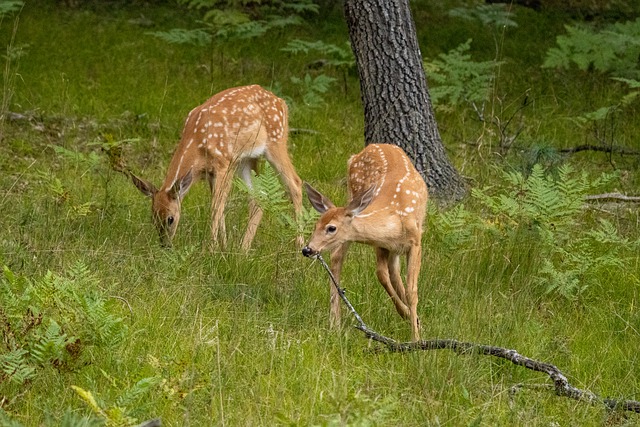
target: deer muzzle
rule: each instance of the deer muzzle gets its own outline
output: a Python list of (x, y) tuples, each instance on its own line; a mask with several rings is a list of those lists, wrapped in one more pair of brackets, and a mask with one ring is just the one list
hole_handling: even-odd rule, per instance
[(308, 246), (305, 246), (302, 250), (302, 254), (306, 257), (312, 257), (316, 255), (317, 255), (317, 251), (316, 251), (312, 249)]

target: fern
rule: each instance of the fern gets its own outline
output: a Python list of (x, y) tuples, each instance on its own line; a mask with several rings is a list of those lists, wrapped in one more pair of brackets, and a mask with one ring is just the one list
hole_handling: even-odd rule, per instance
[(144, 378), (138, 381), (132, 386), (126, 390), (116, 400), (116, 406), (124, 408), (131, 407), (145, 396), (151, 392), (151, 390), (160, 384), (163, 379), (158, 376)]
[(539, 272), (538, 280), (546, 289), (548, 293), (557, 293), (568, 299), (575, 299), (596, 283), (596, 278), (600, 277), (613, 269), (622, 269), (628, 266), (630, 259), (624, 256), (625, 251), (632, 251), (638, 242), (631, 242), (627, 239), (620, 237), (613, 224), (605, 220), (600, 220), (599, 227), (567, 241), (566, 245), (554, 247), (550, 257), (545, 260), (543, 266)]
[(74, 363), (80, 363), (80, 356), (83, 348), (90, 345), (101, 346), (110, 346), (119, 343), (125, 336), (127, 329), (120, 317), (109, 310), (106, 300), (95, 292), (99, 283), (83, 263), (77, 263), (69, 269), (69, 274), (64, 276), (48, 272), (41, 278), (32, 280), (16, 275), (6, 267), (0, 285), (0, 327), (4, 332), (4, 341), (9, 350), (9, 354), (1, 356), (3, 376), (16, 383), (23, 383), (37, 374), (41, 367), (51, 365), (61, 368), (71, 368)]
[(210, 44), (212, 40), (212, 35), (204, 29), (194, 29), (190, 30), (177, 28), (166, 31), (162, 31), (148, 32), (145, 34), (150, 35), (169, 43), (174, 44), (183, 44), (199, 46), (206, 46)]
[(494, 215), (504, 218), (520, 226), (531, 226), (543, 232), (553, 229), (555, 233), (568, 232), (568, 228), (574, 223), (576, 217), (582, 210), (585, 195), (591, 190), (602, 186), (615, 178), (617, 174), (603, 174), (595, 180), (590, 180), (585, 172), (577, 176), (569, 164), (560, 166), (556, 176), (546, 174), (542, 166), (538, 164), (533, 167), (530, 174), (527, 178), (521, 172), (508, 172), (504, 175), (507, 182), (512, 187), (508, 194), (502, 194), (495, 196), (488, 195), (489, 189), (473, 189), (471, 194), (492, 211)]
[[(317, 13), (319, 9), (311, 0), (274, 1), (262, 3), (249, 15), (241, 5), (230, 2), (225, 2), (201, 0), (185, 0), (180, 2), (194, 9), (203, 10), (202, 27), (193, 30), (179, 29), (173, 29), (165, 31), (148, 32), (148, 34), (173, 44), (188, 44), (198, 46), (205, 46), (210, 45), (214, 39), (225, 40), (241, 40), (252, 39), (262, 36), (271, 30), (302, 24), (301, 13)], [(229, 3), (224, 7), (220, 7), (220, 3)]]
[(3, 0), (0, 4), (0, 18), (5, 17), (3, 16), (12, 13), (17, 12), (24, 6), (24, 2), (20, 0)]
[(313, 77), (306, 73), (305, 78), (291, 77), (291, 82), (296, 85), (300, 86), (304, 90), (303, 101), (306, 106), (312, 108), (318, 107), (325, 104), (325, 101), (322, 95), (327, 92), (336, 79), (323, 74)]
[(438, 242), (439, 246), (450, 251), (455, 251), (467, 246), (474, 241), (475, 234), (474, 232), (478, 225), (478, 219), (469, 211), (465, 209), (464, 205), (460, 204), (446, 212), (439, 212), (436, 208), (431, 208), (428, 216), (430, 223), (429, 229), (431, 234)]
[(496, 27), (516, 27), (519, 25), (513, 20), (514, 14), (508, 10), (501, 4), (480, 4), (473, 8), (460, 7), (451, 9), (448, 14), (453, 17), (457, 17), (468, 20), (480, 21), (483, 25), (492, 25)]
[(600, 221), (597, 228), (585, 230), (580, 220), (583, 211), (584, 197), (587, 193), (610, 182), (615, 178), (616, 174), (603, 174), (595, 179), (589, 179), (586, 173), (576, 173), (570, 165), (561, 165), (555, 174), (546, 173), (540, 165), (535, 165), (528, 177), (518, 172), (505, 173), (506, 194), (488, 195), (493, 189), (476, 189), (471, 192), (490, 212), (494, 217), (487, 222), (498, 222), (504, 225), (500, 230), (505, 238), (519, 239), (518, 231), (523, 229), (533, 231), (538, 240), (536, 245), (542, 264), (535, 274), (536, 280), (549, 293), (557, 294), (568, 299), (576, 299), (595, 283), (595, 278), (607, 273), (612, 267), (623, 268), (631, 261), (623, 256), (626, 251), (632, 251), (639, 243), (620, 237), (615, 228), (609, 221)]
[(580, 70), (585, 71), (592, 69), (604, 73), (610, 73), (615, 76), (637, 78), (640, 74), (637, 60), (640, 53), (640, 18), (626, 23), (617, 23), (610, 25), (599, 31), (587, 26), (565, 26), (568, 35), (561, 35), (556, 38), (557, 47), (548, 50), (543, 66), (547, 68), (558, 68), (567, 69), (574, 65)]
[(31, 358), (40, 365), (44, 365), (50, 363), (57, 365), (61, 364), (66, 357), (65, 350), (67, 345), (73, 343), (76, 339), (72, 337), (70, 338), (63, 332), (61, 328), (55, 320), (50, 320), (49, 325), (35, 341), (29, 351)]
[(495, 73), (494, 69), (503, 63), (496, 61), (475, 62), (471, 60), (471, 56), (468, 52), (471, 44), (471, 38), (446, 54), (440, 54), (438, 59), (425, 63), (425, 70), (430, 81), (434, 83), (430, 89), (430, 96), (437, 108), (448, 109), (467, 103), (473, 105), (485, 102), (489, 99), (491, 92)]
[(19, 385), (23, 384), (35, 376), (36, 368), (30, 365), (28, 359), (28, 352), (23, 349), (16, 349), (0, 355), (0, 367), (2, 374), (0, 377), (0, 384), (7, 377), (10, 381)]
[(316, 221), (318, 216), (314, 209), (303, 208), (300, 214), (297, 218), (293, 216), (292, 212), (291, 203), (277, 175), (270, 164), (266, 163), (260, 174), (256, 174), (252, 171), (252, 187), (248, 187), (245, 182), (239, 179), (235, 180), (236, 187), (255, 200), (260, 207), (267, 213), (273, 216), (284, 228), (288, 232), (284, 233), (288, 238), (301, 234), (305, 231), (308, 231), (312, 224)]
[[(94, 396), (92, 392), (75, 385), (70, 386), (97, 417), (104, 421), (104, 425), (111, 427), (129, 427), (137, 424), (138, 420), (130, 415), (131, 411), (130, 407), (135, 405), (139, 401), (161, 382), (161, 377), (147, 377), (138, 381), (132, 386), (124, 391), (115, 401), (114, 405), (101, 404)], [(111, 377), (103, 371), (103, 373), (107, 378), (113, 387), (120, 387), (119, 381)]]
[(352, 68), (355, 64), (355, 60), (351, 49), (348, 42), (346, 43), (346, 47), (342, 48), (336, 45), (326, 43), (320, 40), (312, 42), (297, 39), (289, 41), (286, 47), (280, 49), (280, 50), (296, 54), (302, 54), (316, 53), (324, 56), (323, 59), (325, 65), (333, 66), (339, 68)]

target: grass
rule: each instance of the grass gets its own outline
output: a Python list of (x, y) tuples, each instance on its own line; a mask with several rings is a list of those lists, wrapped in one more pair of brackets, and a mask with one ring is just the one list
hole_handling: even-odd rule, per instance
[[(93, 414), (70, 386), (75, 385), (91, 392), (103, 408), (121, 407), (139, 421), (160, 416), (165, 426), (238, 425), (634, 425), (638, 415), (623, 415), (526, 387), (513, 395), (511, 386), (547, 384), (547, 378), (499, 360), (454, 354), (447, 351), (400, 354), (372, 353), (360, 333), (347, 326), (338, 332), (328, 328), (328, 281), (319, 265), (303, 258), (292, 244), (291, 233), (267, 214), (248, 256), (238, 252), (246, 212), (245, 199), (237, 190), (230, 199), (227, 224), (231, 245), (227, 251), (208, 251), (209, 197), (206, 185), (197, 186), (187, 196), (174, 250), (161, 250), (150, 221), (148, 203), (123, 176), (111, 171), (95, 143), (108, 133), (116, 140), (136, 139), (124, 145), (129, 166), (155, 182), (160, 182), (187, 112), (214, 92), (239, 84), (259, 83), (291, 98), (291, 127), (319, 132), (292, 134), (289, 149), (299, 174), (337, 202), (343, 200), (346, 159), (363, 146), (361, 109), (355, 76), (349, 75), (347, 94), (338, 83), (325, 96), (326, 104), (310, 109), (301, 103), (303, 92), (289, 82), (291, 76), (304, 76), (309, 59), (278, 51), (292, 37), (341, 43), (348, 37), (339, 12), (327, 13), (323, 20), (257, 40), (224, 45), (224, 66), (207, 67), (221, 52), (166, 44), (146, 34), (149, 29), (131, 22), (142, 14), (156, 24), (152, 30), (194, 26), (195, 13), (164, 4), (102, 6), (97, 3), (74, 10), (46, 1), (27, 5), (20, 14), (15, 45), (27, 45), (26, 54), (13, 64), (16, 80), (9, 110), (29, 115), (29, 120), (4, 121), (1, 130), (0, 172), (0, 261), (15, 273), (37, 280), (50, 270), (62, 274), (80, 260), (97, 279), (96, 289), (125, 321), (128, 331), (123, 342), (107, 347), (86, 345), (81, 364), (70, 370), (41, 365), (31, 382), (18, 386), (0, 375), (0, 408), (21, 425), (59, 425), (65, 413), (76, 420)], [(522, 354), (557, 365), (575, 385), (608, 397), (640, 398), (638, 280), (640, 273), (637, 251), (622, 251), (630, 259), (626, 269), (604, 271), (580, 297), (570, 300), (546, 291), (535, 278), (542, 257), (534, 240), (500, 238), (475, 231), (470, 245), (448, 246), (434, 209), (425, 236), (419, 307), (424, 338), (443, 337), (514, 348)], [(454, 163), (477, 187), (499, 186), (500, 169), (525, 169), (527, 155), (537, 143), (559, 148), (584, 142), (592, 135), (571, 119), (619, 97), (623, 89), (606, 78), (540, 70), (537, 65), (561, 28), (558, 19), (521, 10), (520, 27), (504, 34), (506, 64), (497, 83), (506, 118), (526, 90), (535, 102), (524, 110), (525, 129), (520, 143), (505, 156), (495, 155), (496, 130), (474, 120), (467, 109), (437, 114), (444, 141)], [(409, 326), (399, 318), (375, 277), (371, 249), (353, 245), (342, 274), (349, 298), (367, 323), (381, 333), (402, 340), (409, 339)], [(446, 17), (419, 2), (415, 14), (426, 57), (451, 49), (481, 30)], [(638, 211), (624, 208), (614, 211), (591, 211), (576, 219), (579, 228), (592, 228), (599, 217), (608, 218), (628, 239), (638, 240)], [(620, 191), (633, 193), (638, 183), (637, 158), (614, 158), (622, 177), (615, 184)], [(612, 167), (605, 155), (584, 153), (565, 160), (595, 176)], [(637, 148), (634, 109), (620, 117), (615, 143)], [(484, 60), (495, 54), (494, 38), (483, 33), (472, 45), (475, 59)], [(6, 16), (0, 27), (2, 44), (9, 44), (13, 24)], [(541, 43), (533, 43), (529, 29), (548, 28)], [(465, 209), (479, 215), (483, 205), (470, 198)], [(152, 377), (154, 385), (144, 393), (137, 382)]]

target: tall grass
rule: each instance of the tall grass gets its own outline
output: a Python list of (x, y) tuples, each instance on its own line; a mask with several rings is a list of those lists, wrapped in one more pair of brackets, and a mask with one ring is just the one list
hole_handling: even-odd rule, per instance
[[(98, 279), (98, 289), (130, 327), (124, 343), (114, 348), (84, 347), (87, 364), (70, 371), (45, 365), (29, 384), (15, 385), (0, 375), (0, 408), (21, 425), (58, 425), (65, 414), (76, 420), (94, 415), (71, 386), (90, 391), (104, 409), (125, 405), (126, 414), (140, 421), (158, 416), (168, 426), (237, 425), (600, 425), (633, 425), (638, 416), (622, 417), (530, 387), (547, 382), (546, 378), (505, 362), (443, 351), (406, 354), (375, 353), (345, 313), (345, 327), (339, 331), (328, 329), (328, 281), (319, 265), (302, 257), (276, 218), (266, 215), (249, 255), (238, 250), (246, 216), (246, 196), (235, 190), (230, 200), (227, 224), (231, 246), (223, 251), (209, 251), (209, 193), (205, 185), (195, 186), (186, 198), (174, 250), (160, 249), (147, 202), (124, 177), (110, 170), (96, 143), (109, 133), (117, 140), (138, 139), (123, 146), (129, 166), (155, 182), (160, 182), (187, 112), (217, 90), (240, 84), (259, 83), (293, 99), (290, 127), (318, 131), (291, 134), (289, 150), (300, 175), (337, 201), (345, 198), (346, 159), (363, 145), (361, 109), (355, 75), (349, 75), (347, 94), (338, 84), (325, 96), (326, 104), (307, 109), (289, 77), (305, 75), (309, 60), (279, 51), (292, 35), (285, 32), (225, 47), (225, 67), (206, 71), (210, 50), (168, 45), (150, 36), (134, 20), (144, 14), (158, 29), (193, 25), (194, 13), (169, 5), (120, 5), (109, 8), (97, 5), (70, 10), (54, 2), (29, 3), (22, 12), (15, 42), (29, 44), (28, 55), (21, 57), (10, 109), (30, 118), (6, 123), (0, 148), (0, 261), (15, 273), (37, 279), (49, 270), (62, 273), (81, 260)], [(542, 260), (535, 240), (521, 236), (500, 240), (472, 230), (472, 244), (456, 249), (445, 245), (434, 218), (441, 214), (433, 209), (425, 239), (419, 310), (424, 337), (444, 337), (514, 348), (523, 354), (558, 365), (574, 384), (605, 396), (638, 398), (640, 324), (637, 251), (623, 253), (633, 259), (628, 270), (604, 272), (580, 299), (571, 300), (546, 292), (534, 279)], [(596, 78), (581, 80), (534, 68), (552, 39), (531, 45), (530, 27), (559, 29), (554, 17), (528, 14), (520, 29), (505, 34), (505, 56), (509, 61), (499, 82), (504, 98), (511, 101), (529, 88), (536, 101), (527, 111), (526, 143), (547, 142), (556, 147), (579, 142), (589, 134), (578, 134), (570, 117), (618, 94), (616, 87)], [(407, 341), (410, 333), (376, 279), (372, 249), (353, 245), (343, 271), (343, 286), (366, 323), (385, 335)], [(464, 110), (438, 116), (449, 154), (476, 186), (497, 184), (498, 170), (511, 167), (489, 149), (492, 136)], [(439, 15), (437, 8), (417, 10), (416, 17), (427, 54), (455, 47), (476, 30)], [(339, 12), (291, 31), (295, 37), (341, 42), (348, 38)], [(597, 217), (609, 217), (631, 239), (638, 239), (638, 211), (630, 209), (611, 213), (597, 211), (578, 219), (584, 227), (595, 226)], [(632, 191), (639, 178), (631, 160), (621, 159), (621, 189)], [(611, 166), (598, 155), (569, 160), (597, 175)], [(493, 39), (479, 37), (476, 54), (494, 54)], [(631, 141), (638, 125), (630, 122), (619, 128), (622, 142)], [(12, 30), (4, 20), (0, 36), (2, 45), (10, 43)], [(144, 393), (137, 381), (152, 377), (154, 386)], [(528, 149), (526, 144), (509, 154), (514, 163)], [(482, 215), (482, 205), (470, 199), (467, 210)], [(432, 14), (447, 26), (428, 26)], [(485, 137), (483, 147), (465, 144)], [(53, 147), (62, 147), (79, 156), (67, 155)], [(517, 49), (522, 40), (529, 40), (528, 49)], [(515, 394), (510, 390), (519, 383), (526, 386)]]

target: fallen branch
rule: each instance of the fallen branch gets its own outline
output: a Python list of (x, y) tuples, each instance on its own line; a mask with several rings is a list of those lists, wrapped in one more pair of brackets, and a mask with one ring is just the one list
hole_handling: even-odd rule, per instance
[(594, 405), (599, 403), (610, 409), (616, 409), (640, 413), (640, 402), (632, 400), (603, 399), (590, 391), (577, 388), (571, 385), (564, 374), (554, 365), (529, 358), (520, 354), (515, 350), (448, 339), (423, 340), (415, 342), (399, 342), (378, 333), (367, 326), (346, 297), (344, 289), (340, 287), (323, 258), (318, 253), (316, 257), (328, 273), (333, 284), (336, 288), (340, 297), (359, 323), (354, 327), (363, 332), (367, 338), (383, 344), (392, 352), (405, 352), (421, 350), (430, 350), (449, 349), (459, 354), (481, 354), (505, 359), (531, 370), (547, 374), (553, 382), (555, 394)]
[(639, 155), (640, 152), (635, 150), (630, 150), (619, 147), (610, 147), (598, 145), (584, 144), (573, 147), (565, 148), (559, 150), (560, 153), (567, 153), (571, 154), (583, 151), (593, 151), (609, 153), (614, 153), (624, 155)]
[(640, 196), (629, 196), (619, 193), (605, 193), (603, 194), (586, 196), (586, 200), (591, 201), (619, 201), (636, 203), (640, 203)]
[(163, 424), (161, 424), (161, 419), (159, 418), (154, 419), (148, 420), (138, 425), (137, 427), (159, 427)]

